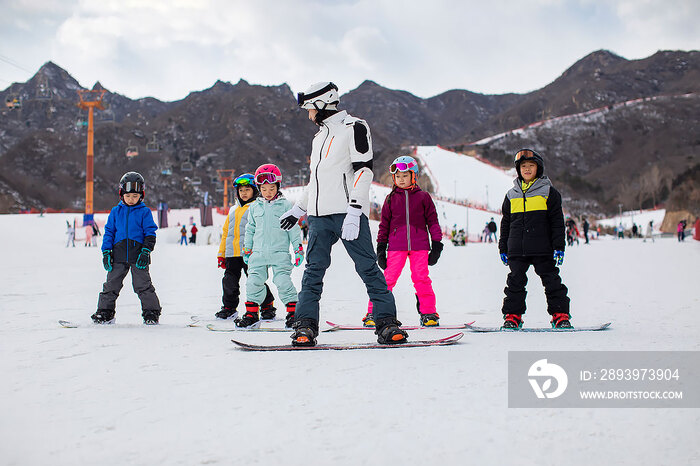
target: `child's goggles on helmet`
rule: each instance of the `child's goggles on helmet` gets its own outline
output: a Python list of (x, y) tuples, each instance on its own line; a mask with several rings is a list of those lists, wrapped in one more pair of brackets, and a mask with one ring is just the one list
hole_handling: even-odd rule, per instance
[(390, 174), (394, 174), (398, 171), (403, 172), (407, 171), (416, 166), (417, 166), (417, 162), (414, 161), (409, 163), (401, 162), (391, 164), (390, 169)]
[(255, 180), (256, 184), (261, 185), (268, 183), (273, 184), (278, 182), (282, 179), (273, 173), (260, 173), (256, 175)]
[(522, 160), (535, 158), (535, 153), (531, 150), (525, 149), (517, 152), (515, 156), (515, 162)]
[(246, 186), (251, 185), (255, 182), (252, 176), (248, 174), (246, 174), (238, 177), (234, 180), (233, 185), (236, 186)]

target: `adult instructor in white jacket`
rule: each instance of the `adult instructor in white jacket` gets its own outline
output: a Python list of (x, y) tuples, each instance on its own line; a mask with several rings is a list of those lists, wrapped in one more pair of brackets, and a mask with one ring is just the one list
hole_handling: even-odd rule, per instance
[(373, 306), (378, 342), (384, 344), (404, 343), (408, 335), (399, 328), (401, 324), (396, 318), (395, 301), (377, 264), (368, 221), (369, 207), (369, 191), (373, 176), (372, 168), (373, 156), (370, 131), (366, 122), (337, 109), (339, 98), (337, 86), (329, 81), (312, 85), (306, 92), (298, 94), (298, 105), (308, 111), (308, 118), (320, 128), (313, 140), (310, 161), (310, 182), (293, 208), (281, 216), (280, 222), (283, 229), (289, 229), (307, 212), (309, 221), (309, 237), (306, 266), (296, 308), (292, 345), (298, 346), (314, 346), (318, 335), (319, 307), (325, 272), (331, 262), (331, 247), (340, 239), (355, 264), (355, 269), (365, 284)]

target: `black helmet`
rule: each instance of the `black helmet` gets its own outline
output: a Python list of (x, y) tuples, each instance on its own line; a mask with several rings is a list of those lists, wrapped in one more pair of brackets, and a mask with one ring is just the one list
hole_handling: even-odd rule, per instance
[(515, 155), (514, 161), (517, 174), (520, 179), (522, 178), (520, 171), (520, 164), (524, 161), (531, 161), (536, 163), (538, 167), (536, 175), (536, 178), (541, 178), (544, 173), (544, 161), (541, 155), (535, 151), (531, 149), (520, 149)]
[(125, 193), (139, 193), (142, 201), (145, 196), (145, 184), (144, 179), (142, 175), (136, 172), (127, 172), (121, 177), (119, 184), (119, 195), (122, 200)]

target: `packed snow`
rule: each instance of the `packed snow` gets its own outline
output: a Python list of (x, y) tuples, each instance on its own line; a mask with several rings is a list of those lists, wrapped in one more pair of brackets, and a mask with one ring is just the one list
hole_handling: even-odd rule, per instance
[[(178, 245), (179, 227), (159, 230), (150, 273), (164, 309), (160, 326), (142, 326), (139, 303), (127, 278), (117, 305), (117, 326), (94, 326), (89, 321), (105, 276), (98, 247), (66, 247), (66, 222), (76, 215), (0, 215), (2, 267), (0, 271), (0, 341), (2, 382), (0, 386), (0, 448), (3, 465), (152, 464), (368, 465), (401, 464), (587, 465), (593, 463), (623, 465), (698, 464), (697, 431), (699, 409), (515, 409), (507, 407), (507, 360), (509, 350), (698, 350), (700, 296), (697, 292), (697, 265), (700, 261), (700, 242), (660, 239), (655, 242), (599, 240), (567, 249), (562, 275), (570, 291), (574, 326), (612, 322), (612, 328), (604, 332), (557, 334), (466, 334), (459, 344), (448, 347), (341, 352), (251, 353), (234, 348), (231, 337), (259, 344), (289, 342), (285, 333), (218, 333), (187, 327), (191, 314), (211, 317), (220, 307), (222, 270), (216, 267), (217, 245), (200, 239), (196, 247)], [(431, 269), (442, 324), (475, 321), (480, 325), (498, 325), (507, 269), (500, 262), (495, 244), (481, 243), (455, 248), (448, 242), (439, 263)], [(366, 293), (345, 251), (338, 243), (325, 279), (321, 319), (358, 324), (366, 309)], [(405, 271), (394, 291), (401, 321), (410, 325), (418, 322), (409, 271)], [(526, 325), (548, 326), (542, 286), (531, 270)], [(375, 341), (371, 331), (321, 333), (319, 343)], [(447, 336), (445, 330), (410, 331), (410, 340)], [(81, 328), (60, 328), (59, 318), (79, 323)], [(293, 270), (293, 282), (299, 286), (304, 267)], [(189, 212), (172, 211), (173, 218), (189, 220)]]

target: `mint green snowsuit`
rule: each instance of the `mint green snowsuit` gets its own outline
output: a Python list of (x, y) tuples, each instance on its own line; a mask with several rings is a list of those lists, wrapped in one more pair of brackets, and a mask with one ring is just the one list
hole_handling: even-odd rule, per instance
[(268, 267), (272, 269), (273, 277), (273, 282), (277, 288), (280, 299), (286, 304), (297, 301), (297, 293), (290, 276), (293, 266), (290, 251), (290, 244), (295, 250), (301, 243), (301, 233), (298, 224), (288, 231), (282, 230), (280, 226), (280, 216), (291, 208), (292, 204), (280, 194), (277, 198), (267, 202), (262, 196), (255, 200), (251, 205), (247, 213), (248, 219), (245, 230), (244, 247), (253, 251), (248, 260), (248, 276), (246, 286), (247, 300), (258, 304), (262, 303), (266, 295), (265, 283), (268, 277)]

